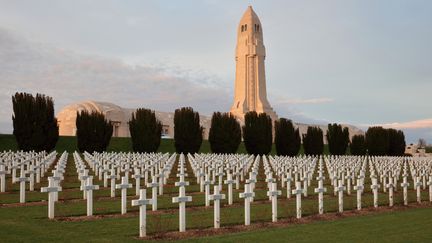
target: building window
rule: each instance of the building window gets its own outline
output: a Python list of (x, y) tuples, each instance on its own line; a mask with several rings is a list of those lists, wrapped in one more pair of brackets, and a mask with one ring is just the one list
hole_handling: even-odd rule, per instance
[(169, 131), (169, 125), (162, 125), (162, 135), (168, 135)]
[(247, 24), (245, 24), (244, 27), (244, 31), (247, 31)]
[(244, 30), (244, 26), (242, 24), (241, 28), (241, 32), (245, 31)]

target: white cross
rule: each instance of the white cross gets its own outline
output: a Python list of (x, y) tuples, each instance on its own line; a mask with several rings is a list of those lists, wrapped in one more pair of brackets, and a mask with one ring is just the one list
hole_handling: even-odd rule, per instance
[(403, 188), (403, 193), (404, 205), (408, 205), (408, 188), (410, 184), (407, 181), (407, 176), (409, 176), (405, 173), (404, 172), (403, 179), (403, 183), (401, 183), (401, 187)]
[(214, 188), (214, 194), (210, 195), (209, 199), (214, 201), (214, 228), (220, 228), (220, 200), (226, 199), (225, 198), (225, 194), (221, 194), (220, 191), (220, 189), (218, 185), (215, 185)]
[(135, 169), (135, 172), (133, 176), (135, 179), (135, 192), (137, 196), (140, 195), (140, 184), (141, 184), (140, 182), (141, 178), (145, 177), (140, 173), (140, 169)]
[(427, 185), (429, 186), (429, 201), (432, 202), (432, 175), (430, 175), (429, 178)]
[(277, 183), (273, 182), (271, 188), (271, 190), (267, 192), (267, 197), (268, 195), (271, 199), (272, 203), (272, 222), (277, 222), (277, 196), (281, 195), (281, 191), (279, 190), (277, 190)]
[(62, 191), (62, 188), (57, 186), (53, 178), (49, 176), (48, 181), (48, 187), (43, 187), (41, 188), (41, 192), (47, 192), (48, 194), (48, 217), (49, 219), (53, 219), (54, 217), (54, 205), (55, 201), (54, 198), (54, 194), (60, 191)]
[(250, 204), (251, 200), (249, 200), (255, 196), (255, 192), (251, 192), (250, 186), (249, 184), (245, 184), (244, 187), (244, 193), (240, 193), (239, 196), (240, 198), (244, 198), (244, 200), (245, 206), (244, 204), (245, 210), (245, 225), (250, 225)]
[(0, 192), (5, 192), (6, 180), (6, 175), (7, 171), (5, 170), (5, 166), (4, 164), (0, 164)]
[(343, 184), (343, 180), (339, 180), (338, 183), (337, 192), (338, 190), (338, 198), (339, 212), (342, 213), (343, 211), (343, 193), (346, 189), (346, 188)]
[(209, 176), (207, 173), (205, 176), (204, 186), (205, 184), (205, 205), (207, 208), (210, 204), (209, 196), (210, 194), (210, 184), (214, 184), (212, 183), (214, 182), (210, 181)]
[(128, 182), (128, 178), (125, 176), (123, 176), (121, 181), (122, 183), (116, 185), (116, 189), (121, 189), (121, 214), (126, 214), (127, 210), (127, 190), (128, 188), (132, 188), (132, 184), (129, 184)]
[[(81, 187), (84, 187), (86, 183), (87, 179), (88, 178), (89, 178), (88, 172), (89, 172), (86, 168), (83, 172), (83, 173), (80, 177), (81, 183)], [(83, 199), (86, 199), (86, 193), (87, 193), (84, 189), (83, 191)]]
[(301, 196), (304, 190), (301, 187), (301, 183), (300, 181), (296, 181), (296, 189), (292, 190), (292, 194), (296, 195), (296, 215), (298, 219), (302, 217), (301, 199)]
[(132, 206), (139, 206), (139, 236), (141, 237), (145, 237), (146, 235), (146, 206), (153, 203), (152, 199), (147, 199), (146, 196), (146, 189), (140, 189), (140, 196), (138, 200), (132, 200)]
[(93, 190), (99, 190), (99, 186), (97, 185), (93, 185), (93, 177), (91, 176), (90, 175), (87, 179), (86, 185), (83, 187), (81, 187), (81, 190), (86, 191), (87, 197), (87, 216), (92, 216), (93, 214)]
[(25, 203), (25, 183), (30, 179), (25, 176), (25, 172), (23, 166), (22, 166), (20, 171), (21, 174), (19, 178), (16, 180), (20, 182), (20, 203)]
[(35, 179), (34, 176), (36, 172), (35, 171), (33, 164), (30, 164), (29, 168), (27, 173), (29, 174), (29, 189), (30, 191), (34, 191), (34, 183)]
[(117, 177), (114, 167), (112, 167), (111, 170), (111, 172), (109, 176), (108, 177), (110, 180), (110, 195), (113, 199), (115, 196), (115, 181)]
[(172, 199), (172, 203), (179, 203), (179, 231), (181, 232), (185, 232), (186, 228), (186, 202), (190, 202), (192, 201), (192, 197), (190, 196), (186, 196), (185, 193), (185, 187), (181, 186), (183, 187), (179, 187), (179, 196), (177, 197), (173, 197)]
[(377, 208), (378, 206), (378, 190), (380, 187), (381, 186), (377, 183), (377, 179), (374, 175), (372, 178), (372, 183), (371, 188), (373, 191), (373, 195), (374, 207)]
[(362, 180), (359, 175), (359, 178), (357, 180), (357, 184), (358, 185), (354, 186), (354, 190), (358, 191), (357, 192), (357, 210), (361, 210), (362, 206), (361, 205), (361, 199), (362, 193), (364, 189), (364, 187), (362, 183)]
[(323, 186), (323, 181), (325, 177), (322, 176), (322, 171), (320, 171), (319, 174), (321, 176), (317, 177), (318, 183), (318, 187), (313, 191), (316, 193), (318, 193), (318, 200), (319, 204), (318, 206), (319, 210), (319, 214), (323, 214), (324, 213), (323, 204), (323, 193), (324, 193), (328, 190), (324, 187)]
[(233, 184), (237, 182), (236, 181), (232, 179), (232, 174), (230, 173), (226, 176), (228, 177), (226, 181), (223, 183), (228, 184), (228, 204), (231, 205), (232, 205), (233, 201)]
[(389, 182), (386, 186), (389, 190), (389, 206), (392, 207), (393, 205), (393, 199), (394, 185), (392, 181), (393, 181), (393, 178), (391, 177), (389, 177)]
[(152, 176), (152, 182), (147, 184), (148, 189), (149, 188), (152, 188), (152, 211), (157, 211), (157, 192), (159, 184), (157, 181), (156, 176)]
[(416, 177), (416, 181), (415, 184), (416, 188), (417, 200), (418, 203), (421, 203), (421, 186), (422, 184), (420, 180), (420, 177)]
[(287, 190), (287, 198), (290, 198), (291, 196), (291, 186), (292, 178), (290, 174), (291, 173), (287, 174), (286, 178), (285, 178)]

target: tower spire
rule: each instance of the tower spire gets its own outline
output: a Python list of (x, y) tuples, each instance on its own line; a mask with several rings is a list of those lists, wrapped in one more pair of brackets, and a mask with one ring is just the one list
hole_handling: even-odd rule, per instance
[(270, 105), (267, 99), (264, 61), (266, 56), (265, 49), (263, 42), (263, 31), (261, 23), (257, 15), (252, 8), (252, 6), (249, 6), (243, 15), (238, 26), (237, 37), (237, 43), (235, 61), (236, 59), (236, 69), (235, 90), (234, 103), (231, 108), (230, 112), (238, 118), (243, 119), (246, 112), (251, 111), (255, 111), (258, 113), (267, 113), (273, 120), (277, 120), (277, 116)]

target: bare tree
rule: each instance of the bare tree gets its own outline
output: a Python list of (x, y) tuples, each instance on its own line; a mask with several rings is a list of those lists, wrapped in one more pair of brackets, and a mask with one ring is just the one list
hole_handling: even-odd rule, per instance
[(426, 140), (422, 138), (421, 137), (418, 141), (418, 147), (421, 148), (425, 148), (427, 145)]

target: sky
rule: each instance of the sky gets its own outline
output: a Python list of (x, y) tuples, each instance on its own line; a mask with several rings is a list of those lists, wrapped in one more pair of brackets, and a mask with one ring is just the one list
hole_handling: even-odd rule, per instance
[(229, 111), (234, 94), (236, 32), (238, 23), (245, 10), (251, 5), (261, 20), (266, 50), (266, 74), (268, 99), (279, 116), (306, 123), (323, 124), (334, 122), (355, 125), (365, 130), (368, 126), (380, 125), (404, 130), (408, 144), (415, 142), (422, 137), (432, 144), (432, 109), (431, 105), (432, 85), (432, 1), (409, 0), (348, 0), (307, 1), (285, 0), (248, 1), (234, 0), (153, 0), (95, 0), (91, 1), (79, 0), (70, 1), (62, 0), (15, 1), (0, 0), (0, 133), (12, 133), (12, 113), (11, 96), (16, 92), (43, 93), (54, 98), (56, 113), (69, 104), (87, 100), (111, 102), (126, 108), (144, 107), (164, 111), (172, 111), (182, 106), (191, 106), (202, 114), (210, 115), (215, 111)]

